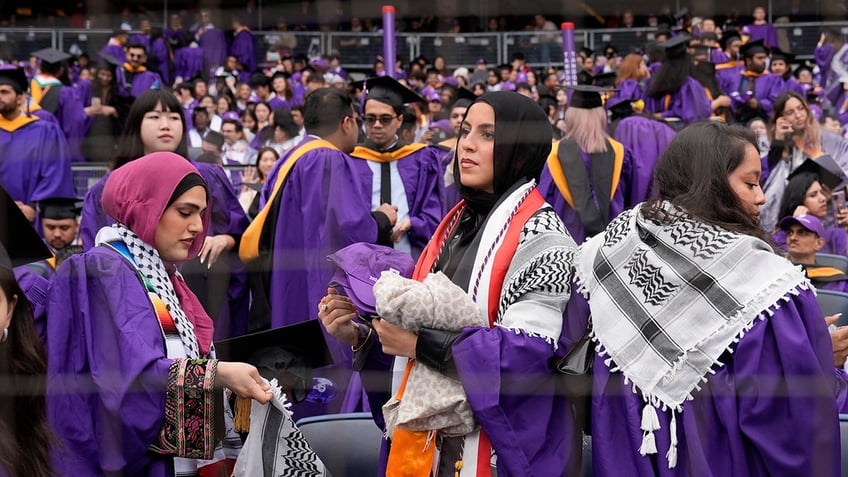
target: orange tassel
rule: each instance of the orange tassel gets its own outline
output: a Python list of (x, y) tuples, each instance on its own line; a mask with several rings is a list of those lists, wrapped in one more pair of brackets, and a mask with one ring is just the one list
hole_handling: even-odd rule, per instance
[(237, 397), (235, 404), (234, 426), (235, 432), (246, 433), (250, 431), (250, 419), (252, 400), (253, 399)]

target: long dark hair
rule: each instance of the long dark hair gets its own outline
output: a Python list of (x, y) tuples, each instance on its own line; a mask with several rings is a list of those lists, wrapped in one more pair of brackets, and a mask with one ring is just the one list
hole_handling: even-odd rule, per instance
[(125, 127), (118, 142), (117, 150), (112, 163), (112, 169), (114, 170), (144, 155), (145, 151), (140, 132), (143, 119), (146, 113), (154, 110), (156, 106), (161, 104), (163, 110), (173, 113), (178, 113), (183, 127), (183, 133), (175, 153), (184, 157), (188, 157), (187, 133), (183, 109), (177, 98), (169, 91), (161, 89), (155, 89), (146, 91), (135, 99), (129, 111)]
[(689, 55), (672, 58), (666, 58), (657, 72), (652, 78), (646, 92), (648, 96), (656, 98), (668, 94), (674, 94), (684, 85), (690, 75), (691, 69), (691, 61)]
[(8, 376), (0, 375), (3, 390), (13, 390), (12, 394), (0, 394), (0, 409), (9, 410), (9, 415), (3, 412), (2, 416), (14, 415), (12, 422), (5, 422), (0, 418), (0, 465), (13, 477), (38, 477), (54, 475), (54, 471), (48, 451), (55, 440), (47, 422), (45, 397), (47, 365), (45, 349), (34, 326), (32, 307), (10, 269), (0, 267), (0, 287), (8, 300), (17, 295), (17, 301), (9, 328), (7, 342), (0, 344), (0, 367), (8, 370)]
[(817, 174), (810, 172), (802, 172), (792, 176), (787, 184), (780, 204), (778, 220), (788, 216), (792, 216), (794, 211), (799, 205), (803, 205), (808, 189), (816, 182), (820, 180)]
[(659, 193), (658, 197), (648, 202), (642, 209), (643, 216), (666, 224), (671, 219), (659, 204), (666, 200), (683, 209), (699, 220), (734, 232), (753, 236), (770, 243), (769, 239), (756, 220), (746, 213), (743, 205), (729, 184), (728, 176), (743, 162), (748, 144), (757, 149), (756, 137), (750, 129), (740, 126), (708, 121), (692, 124), (676, 135), (660, 158), (654, 172), (655, 186)]

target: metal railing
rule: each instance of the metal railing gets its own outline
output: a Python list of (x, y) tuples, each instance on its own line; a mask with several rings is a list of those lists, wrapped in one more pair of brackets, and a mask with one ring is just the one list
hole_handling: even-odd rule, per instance
[[(513, 53), (521, 51), (532, 66), (559, 65), (563, 59), (559, 32), (516, 31), (485, 33), (397, 33), (396, 47), (398, 55), (408, 62), (421, 54), (430, 59), (437, 55), (444, 56), (449, 67), (472, 66), (479, 57), (485, 59), (490, 66), (508, 62)], [(377, 56), (382, 56), (382, 35), (378, 33), (338, 32), (307, 32), (255, 31), (257, 57), (260, 64), (274, 63), (280, 56), (302, 54), (313, 57), (323, 54), (339, 54), (345, 67), (351, 69), (367, 69), (372, 67)], [(0, 59), (25, 59), (28, 53), (46, 47), (53, 47), (73, 52), (84, 51), (93, 59), (108, 41), (112, 30), (51, 29), (39, 28), (0, 28)], [(802, 58), (811, 58), (823, 28), (838, 28), (848, 36), (848, 21), (839, 22), (775, 23), (782, 46)], [(597, 29), (575, 30), (577, 47), (584, 45), (594, 50), (611, 43), (622, 53), (641, 48), (645, 42), (653, 39), (655, 30), (651, 28), (633, 28), (629, 29)]]

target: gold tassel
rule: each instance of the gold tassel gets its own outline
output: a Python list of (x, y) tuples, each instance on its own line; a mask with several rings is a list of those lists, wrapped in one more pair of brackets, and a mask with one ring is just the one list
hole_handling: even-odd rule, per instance
[(235, 404), (234, 426), (235, 432), (246, 433), (250, 431), (250, 419), (252, 400), (253, 399), (237, 397)]

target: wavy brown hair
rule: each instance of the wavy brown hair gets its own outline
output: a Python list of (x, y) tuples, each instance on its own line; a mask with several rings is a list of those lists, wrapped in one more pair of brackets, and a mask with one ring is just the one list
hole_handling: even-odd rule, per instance
[(638, 82), (643, 79), (643, 75), (641, 68), (643, 62), (643, 58), (640, 54), (631, 53), (624, 57), (619, 67), (618, 73), (616, 77), (615, 84), (618, 85), (624, 81), (629, 79)]

